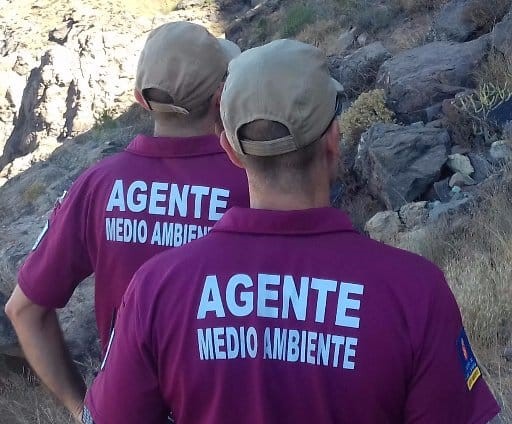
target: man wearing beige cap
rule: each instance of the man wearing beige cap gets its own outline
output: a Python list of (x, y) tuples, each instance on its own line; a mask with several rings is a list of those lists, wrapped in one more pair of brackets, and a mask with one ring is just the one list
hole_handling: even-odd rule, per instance
[(355, 232), (345, 214), (329, 206), (329, 186), (339, 162), (338, 84), (330, 78), (324, 55), (316, 48), (292, 40), (280, 40), (246, 52), (231, 63), (221, 102), (221, 112), (225, 133), (220, 140), (233, 162), (247, 171), (252, 207), (230, 209), (204, 239), (153, 258), (138, 271), (124, 297), (110, 352), (86, 399), (87, 414), (94, 423), (160, 423), (169, 408), (179, 424), (309, 424), (486, 423), (499, 409), (484, 382), (462, 326), (459, 310), (440, 270), (421, 257), (377, 243)]
[(66, 305), (77, 285), (90, 274), (95, 273), (95, 310), (102, 350), (106, 352), (111, 331), (122, 296), (135, 271), (149, 258), (169, 248), (181, 246), (206, 235), (230, 206), (247, 206), (249, 201), (246, 177), (243, 171), (233, 166), (220, 145), (214, 129), (220, 121), (219, 108), (220, 95), (229, 60), (237, 54), (238, 47), (224, 40), (218, 40), (201, 26), (184, 22), (164, 24), (149, 35), (138, 64), (135, 95), (138, 101), (154, 115), (154, 137), (142, 135), (136, 137), (123, 152), (101, 161), (79, 177), (64, 200), (57, 205), (42, 234), (19, 272), (18, 284), (6, 308), (15, 328), (27, 358), (43, 381), (76, 417), (80, 416), (85, 389), (83, 380), (70, 360), (54, 310)]

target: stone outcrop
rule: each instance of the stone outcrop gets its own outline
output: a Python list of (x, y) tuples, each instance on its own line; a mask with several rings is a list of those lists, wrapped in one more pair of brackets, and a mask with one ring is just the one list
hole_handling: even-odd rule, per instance
[(7, 179), (26, 169), (35, 161), (44, 160), (59, 146), (78, 134), (117, 117), (129, 107), (134, 100), (133, 93), (135, 73), (139, 53), (148, 34), (152, 29), (165, 22), (194, 17), (195, 21), (201, 21), (211, 27), (215, 20), (203, 3), (197, 5), (192, 14), (189, 3), (171, 14), (160, 12), (151, 16), (138, 16), (139, 12), (130, 11), (129, 7), (122, 2), (117, 0), (96, 8), (88, 2), (57, 2), (48, 8), (23, 2), (7, 0), (8, 6), (2, 8), (2, 20), (5, 24), (0, 27), (0, 66), (0, 185), (4, 184)]
[(355, 169), (363, 181), (367, 183), (370, 193), (381, 200), (388, 209), (396, 210), (405, 204), (415, 200), (425, 192), (429, 186), (439, 178), (443, 165), (447, 162), (449, 143), (449, 136), (446, 130), (437, 128), (430, 128), (420, 123), (406, 127), (393, 124), (376, 124), (363, 134), (356, 158)]
[(380, 42), (375, 42), (359, 49), (347, 56), (331, 56), (329, 59), (329, 66), (331, 75), (343, 85), (345, 97), (354, 98), (368, 87), (373, 86), (379, 69), (382, 64), (392, 56), (389, 52)]
[(484, 58), (488, 50), (488, 40), (482, 38), (466, 43), (434, 42), (404, 52), (388, 60), (381, 66), (377, 78), (377, 87), (385, 89), (389, 103), (400, 119), (406, 122), (429, 121), (435, 116), (435, 111), (440, 111), (443, 100), (452, 98), (458, 93), (473, 85), (471, 74), (475, 68)]

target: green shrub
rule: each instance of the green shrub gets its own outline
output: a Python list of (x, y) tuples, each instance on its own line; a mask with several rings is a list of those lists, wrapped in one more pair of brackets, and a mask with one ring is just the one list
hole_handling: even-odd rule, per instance
[(500, 130), (488, 118), (491, 111), (503, 103), (512, 99), (512, 86), (506, 84), (502, 87), (492, 83), (484, 83), (478, 89), (471, 93), (456, 98), (452, 103), (455, 108), (464, 116), (468, 119), (471, 124), (472, 130), (475, 136), (483, 137), (484, 141), (488, 144), (498, 139)]
[(374, 124), (379, 122), (390, 123), (394, 123), (394, 113), (386, 106), (385, 99), (384, 90), (378, 89), (363, 93), (357, 98), (349, 109), (343, 113), (340, 119), (340, 127), (345, 141), (351, 144), (356, 144), (362, 133), (368, 129)]
[(262, 17), (258, 21), (255, 28), (254, 34), (254, 38), (256, 42), (261, 42), (259, 43), (266, 41), (267, 38), (269, 33), (269, 27), (268, 22), (266, 18)]
[(287, 38), (295, 36), (299, 32), (307, 25), (313, 23), (315, 19), (315, 11), (312, 6), (305, 3), (294, 5), (286, 11), (286, 16), (285, 14), (282, 33), (283, 37)]
[(110, 109), (105, 109), (101, 112), (94, 113), (94, 118), (95, 122), (93, 127), (98, 130), (104, 130), (113, 129), (117, 127), (118, 125), (114, 117), (115, 112)]

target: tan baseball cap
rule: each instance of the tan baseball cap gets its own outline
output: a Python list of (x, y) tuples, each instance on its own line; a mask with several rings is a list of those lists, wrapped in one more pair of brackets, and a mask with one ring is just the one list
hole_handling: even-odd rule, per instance
[[(162, 25), (151, 32), (140, 55), (137, 69), (136, 82), (136, 89), (145, 102), (148, 108), (155, 111), (187, 114), (203, 103), (215, 93), (226, 74), (229, 61), (240, 53), (238, 46), (230, 41), (216, 38), (202, 26), (188, 22), (173, 22)], [(161, 103), (146, 98), (145, 91), (149, 89), (158, 89), (166, 93), (173, 99), (173, 103)]]
[[(263, 46), (246, 51), (230, 63), (228, 75), (221, 99), (221, 116), (228, 140), (235, 151), (241, 154), (260, 156), (272, 156), (288, 153), (302, 148), (319, 139), (332, 121), (337, 105), (338, 93), (343, 90), (342, 85), (330, 77), (325, 55), (316, 47), (293, 40), (277, 40)], [(290, 135), (282, 138), (266, 141), (239, 139), (239, 131), (242, 126), (257, 120), (269, 120), (279, 122), (287, 128)]]

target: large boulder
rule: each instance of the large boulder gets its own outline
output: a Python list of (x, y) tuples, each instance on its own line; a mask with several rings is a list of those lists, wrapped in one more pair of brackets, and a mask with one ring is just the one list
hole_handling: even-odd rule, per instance
[[(133, 92), (135, 73), (138, 57), (149, 30), (171, 19), (164, 16), (156, 16), (150, 19), (132, 15), (124, 9), (113, 15), (99, 13), (83, 5), (71, 5), (66, 2), (58, 2), (48, 11), (42, 8), (27, 19), (16, 7), (2, 8), (0, 40), (0, 123), (0, 185), (15, 175), (11, 164), (18, 158), (24, 156), (28, 158), (23, 168), (16, 166), (17, 172), (27, 169), (33, 162), (46, 159), (60, 144), (102, 122), (116, 118), (134, 102)], [(135, 34), (132, 28), (138, 28)]]
[(363, 134), (356, 158), (355, 169), (362, 180), (366, 182), (371, 193), (385, 204), (388, 209), (397, 210), (406, 203), (416, 200), (439, 178), (441, 169), (447, 160), (450, 139), (448, 132), (444, 129), (427, 127), (420, 123), (405, 127), (394, 124), (376, 124)]
[(430, 109), (434, 106), (440, 109), (443, 100), (452, 98), (458, 93), (473, 86), (472, 75), (475, 68), (484, 58), (488, 50), (488, 44), (487, 37), (465, 43), (443, 42), (434, 42), (404, 52), (388, 60), (381, 66), (377, 78), (377, 87), (385, 89), (389, 103), (400, 119), (406, 122), (426, 121), (431, 113)]
[(390, 52), (383, 46), (381, 42), (375, 42), (359, 49), (347, 56), (333, 56), (329, 57), (329, 68), (332, 76), (343, 85), (345, 95), (350, 98), (354, 98), (368, 87), (374, 85), (379, 68), (385, 61), (391, 57)]
[(404, 228), (397, 212), (391, 211), (382, 211), (384, 212), (379, 212), (368, 221), (365, 226), (365, 230), (372, 239), (388, 243), (391, 243), (397, 235)]

